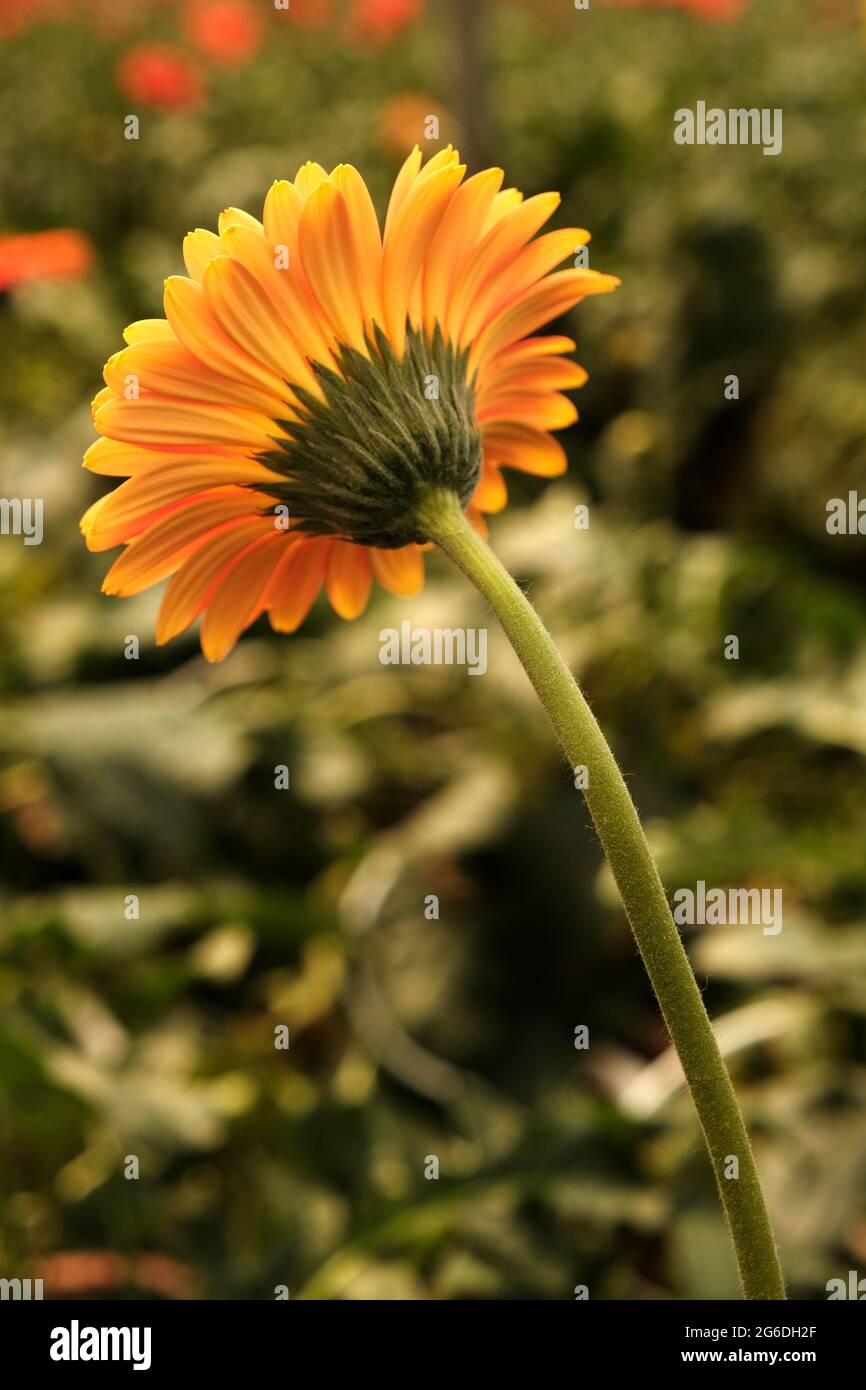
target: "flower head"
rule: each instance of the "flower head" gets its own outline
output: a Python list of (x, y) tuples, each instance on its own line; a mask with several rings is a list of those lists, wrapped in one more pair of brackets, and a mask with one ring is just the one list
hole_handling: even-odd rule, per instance
[(93, 417), (101, 437), (84, 458), (92, 471), (129, 479), (89, 509), (81, 524), (91, 550), (126, 545), (104, 581), (105, 592), (127, 596), (170, 577), (157, 622), (157, 640), (165, 643), (202, 615), (201, 640), (205, 657), (218, 661), (243, 631), (265, 611), (277, 632), (297, 629), (323, 584), (335, 612), (352, 619), (364, 609), (374, 576), (391, 593), (412, 595), (423, 583), (422, 548), (426, 541), (416, 507), (427, 487), (450, 488), (478, 526), (507, 503), (503, 467), (549, 477), (565, 471), (565, 453), (549, 432), (571, 424), (577, 412), (562, 391), (584, 383), (584, 370), (561, 357), (575, 346), (566, 336), (527, 336), (586, 296), (615, 288), (617, 279), (585, 268), (554, 269), (588, 241), (588, 233), (575, 227), (535, 236), (556, 208), (559, 196), (502, 190), (502, 170), (486, 170), (469, 178), (450, 146), (425, 164), (416, 147), (397, 176), (382, 232), (365, 182), (352, 166), (303, 165), (294, 182), (275, 182), (265, 201), (263, 222), (232, 208), (219, 217), (219, 234), (197, 229), (183, 243), (187, 274), (165, 283), (165, 317), (133, 324), (125, 332), (127, 346), (108, 361)]

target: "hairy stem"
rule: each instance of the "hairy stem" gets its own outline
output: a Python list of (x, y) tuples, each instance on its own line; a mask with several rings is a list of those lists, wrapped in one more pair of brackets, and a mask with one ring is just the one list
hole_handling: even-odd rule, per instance
[(472, 527), (453, 493), (432, 489), (422, 497), (417, 513), (420, 525), (480, 591), (497, 616), (542, 703), (571, 767), (587, 768), (586, 801), (624, 903), (626, 913), (693, 1098), (708, 1149), (733, 1242), (743, 1293), (747, 1299), (785, 1299), (785, 1285), (749, 1139), (736, 1096), (634, 805), (618, 765), (589, 706), (534, 608), (491, 550)]

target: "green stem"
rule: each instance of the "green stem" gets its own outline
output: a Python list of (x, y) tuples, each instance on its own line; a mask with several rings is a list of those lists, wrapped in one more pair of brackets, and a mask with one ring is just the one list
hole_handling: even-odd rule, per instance
[(571, 767), (587, 768), (586, 800), (623, 901), (627, 916), (689, 1086), (705, 1138), (734, 1245), (743, 1293), (747, 1299), (785, 1299), (785, 1286), (750, 1144), (738, 1102), (636, 811), (621, 772), (599, 726), (577, 684), (532, 605), (501, 563), (472, 527), (452, 492), (431, 489), (419, 502), (418, 523), (480, 591), (497, 616), (542, 703)]

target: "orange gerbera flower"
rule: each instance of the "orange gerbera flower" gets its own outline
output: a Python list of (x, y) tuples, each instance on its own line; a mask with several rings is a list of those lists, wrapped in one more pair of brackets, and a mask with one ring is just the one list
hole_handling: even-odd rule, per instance
[(468, 178), (451, 146), (425, 164), (416, 147), (397, 176), (382, 233), (365, 183), (352, 166), (303, 165), (294, 182), (278, 181), (267, 194), (262, 222), (231, 208), (219, 218), (219, 235), (197, 229), (183, 243), (188, 277), (171, 277), (165, 285), (165, 317), (132, 324), (124, 334), (128, 346), (109, 360), (93, 414), (101, 438), (84, 457), (90, 470), (129, 479), (87, 511), (81, 526), (93, 551), (126, 544), (102, 586), (110, 594), (130, 595), (171, 576), (157, 621), (157, 641), (164, 644), (202, 615), (201, 645), (208, 660), (221, 660), (244, 629), (266, 611), (277, 632), (297, 629), (323, 584), (334, 610), (346, 619), (363, 611), (374, 577), (393, 594), (412, 595), (423, 583), (422, 548), (427, 540), (416, 520), (417, 499), (429, 486), (452, 488), (480, 527), (480, 513), (499, 511), (507, 502), (503, 466), (550, 478), (565, 471), (565, 454), (550, 432), (573, 422), (577, 410), (561, 391), (584, 384), (586, 373), (561, 357), (575, 346), (567, 336), (527, 336), (587, 295), (614, 289), (617, 279), (580, 267), (551, 272), (589, 238), (575, 227), (534, 237), (559, 204), (558, 194), (525, 198), (514, 189), (501, 190), (503, 171), (492, 168)]

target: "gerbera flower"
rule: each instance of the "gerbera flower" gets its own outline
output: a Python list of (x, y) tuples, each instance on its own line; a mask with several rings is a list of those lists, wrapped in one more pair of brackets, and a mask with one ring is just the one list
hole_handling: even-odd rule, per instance
[(527, 336), (586, 296), (613, 289), (619, 281), (586, 268), (554, 269), (588, 240), (588, 232), (574, 227), (534, 237), (559, 204), (551, 192), (524, 199), (494, 168), (468, 178), (451, 146), (425, 164), (416, 147), (397, 176), (382, 232), (366, 185), (354, 167), (304, 164), (294, 181), (275, 182), (265, 200), (263, 222), (232, 208), (219, 218), (219, 234), (197, 229), (183, 243), (187, 274), (165, 282), (165, 317), (132, 324), (124, 334), (128, 346), (109, 360), (93, 414), (101, 439), (86, 453), (86, 467), (129, 480), (88, 510), (81, 524), (91, 550), (127, 546), (106, 577), (104, 591), (127, 596), (170, 577), (157, 620), (157, 641), (166, 643), (202, 615), (201, 645), (208, 660), (221, 660), (244, 629), (265, 612), (277, 632), (297, 629), (323, 584), (335, 612), (349, 620), (365, 609), (373, 578), (394, 594), (411, 596), (423, 583), (422, 548), (428, 540), (417, 520), (418, 496), (430, 486), (453, 490), (476, 523), (507, 503), (503, 467), (550, 478), (565, 471), (565, 453), (550, 432), (576, 420), (576, 408), (562, 392), (585, 381), (584, 369), (562, 358), (575, 344), (564, 336)]

